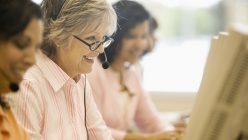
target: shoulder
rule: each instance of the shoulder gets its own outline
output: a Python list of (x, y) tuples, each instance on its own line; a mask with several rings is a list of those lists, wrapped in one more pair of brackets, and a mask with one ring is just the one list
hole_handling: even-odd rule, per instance
[(26, 95), (31, 96), (31, 92), (33, 97), (34, 94), (40, 94), (43, 89), (44, 92), (45, 86), (46, 88), (49, 84), (46, 79), (45, 77), (37, 65), (33, 65), (25, 74), (23, 80), (20, 85), (20, 95)]
[(143, 86), (136, 70), (135, 67), (132, 66), (130, 67), (129, 68), (125, 70), (124, 77), (125, 81), (124, 81), (127, 86), (131, 92), (137, 95), (143, 94), (144, 92)]
[[(11, 129), (6, 130), (6, 133), (0, 133), (0, 138), (1, 140), (5, 138), (7, 134), (8, 135), (12, 135), (10, 136), (14, 139), (24, 140), (28, 139), (28, 136), (26, 132), (22, 127), (20, 127), (15, 118), (14, 113), (13, 115), (11, 108), (10, 110), (4, 111), (3, 117), (0, 113), (0, 118), (4, 120), (0, 122), (0, 130), (5, 129), (6, 125), (5, 127), (3, 124), (7, 124), (8, 126), (8, 128), (13, 128)], [(0, 111), (2, 111), (1, 107), (0, 106)]]
[(33, 83), (37, 82), (38, 83), (45, 80), (45, 78), (40, 68), (36, 65), (33, 66), (27, 70), (27, 71), (24, 76), (23, 80), (26, 81), (35, 82)]
[(129, 67), (129, 68), (125, 70), (125, 76), (129, 77), (127, 78), (130, 79), (137, 81), (135, 82), (140, 82), (138, 74), (135, 66), (133, 66)]

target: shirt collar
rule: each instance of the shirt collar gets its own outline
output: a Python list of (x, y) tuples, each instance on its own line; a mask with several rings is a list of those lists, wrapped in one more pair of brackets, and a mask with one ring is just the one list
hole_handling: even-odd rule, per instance
[(53, 88), (56, 93), (59, 89), (60, 89), (65, 85), (67, 81), (69, 81), (73, 80), (53, 61), (48, 57), (40, 51), (39, 51), (36, 56), (37, 65), (41, 70), (43, 74)]

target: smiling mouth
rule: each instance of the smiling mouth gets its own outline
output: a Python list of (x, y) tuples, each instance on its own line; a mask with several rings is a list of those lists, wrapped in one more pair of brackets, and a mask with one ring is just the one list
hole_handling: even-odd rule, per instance
[(87, 62), (90, 63), (94, 63), (94, 57), (91, 57), (83, 56), (82, 60)]

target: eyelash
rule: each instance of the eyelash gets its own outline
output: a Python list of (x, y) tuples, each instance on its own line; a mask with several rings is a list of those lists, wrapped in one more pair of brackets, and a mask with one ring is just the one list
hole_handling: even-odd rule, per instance
[(93, 36), (89, 37), (88, 36), (85, 40), (92, 42), (95, 42), (96, 40), (97, 39)]
[(13, 43), (16, 47), (17, 48), (21, 50), (23, 50), (29, 47), (30, 47), (31, 43), (30, 45), (31, 41), (30, 38), (20, 36), (20, 37), (15, 38), (13, 39)]
[(23, 43), (19, 42), (15, 42), (15, 44), (17, 48), (22, 50), (28, 47), (30, 45)]

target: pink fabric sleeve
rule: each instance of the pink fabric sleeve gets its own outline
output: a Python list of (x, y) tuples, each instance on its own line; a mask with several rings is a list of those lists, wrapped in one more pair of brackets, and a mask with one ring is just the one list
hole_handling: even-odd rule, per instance
[[(113, 138), (111, 132), (106, 125), (95, 103), (95, 101), (92, 95), (92, 90), (90, 86), (87, 86), (87, 87), (89, 90), (86, 95), (86, 100), (87, 106), (86, 104), (87, 116), (86, 115), (87, 122), (87, 126), (89, 137), (90, 140), (113, 140)], [(90, 83), (86, 84), (89, 85), (89, 84)]]
[(35, 95), (37, 95), (38, 94), (34, 94), (39, 91), (39, 88), (34, 86), (31, 82), (24, 80), (21, 85), (22, 91), (13, 96), (14, 104), (13, 109), (12, 107), (14, 114), (15, 112), (15, 116), (20, 124), (24, 127), (29, 134), (31, 140), (41, 140), (42, 138), (41, 133), (40, 135), (41, 127), (41, 123), (43, 103), (41, 98)]
[[(106, 81), (104, 82), (104, 80), (105, 78), (101, 76), (105, 76), (102, 70), (101, 71), (101, 67), (95, 67), (93, 70), (92, 74), (88, 75), (89, 79), (89, 82), (93, 81), (95, 82), (90, 83), (92, 88), (91, 87), (92, 94), (96, 103), (96, 104), (98, 108), (101, 113), (102, 114), (104, 110), (102, 107), (102, 100), (104, 99), (103, 96), (102, 91), (104, 88), (104, 84)], [(127, 132), (119, 130), (112, 128), (108, 126), (108, 127), (111, 131), (112, 135), (115, 140), (123, 140)]]
[(161, 119), (159, 114), (157, 110), (148, 93), (143, 90), (141, 86), (141, 92), (140, 97), (138, 102), (137, 111), (135, 115), (135, 120), (136, 124), (140, 129), (142, 132), (149, 133), (163, 131), (170, 130), (174, 130), (174, 128), (170, 123), (166, 122)]

